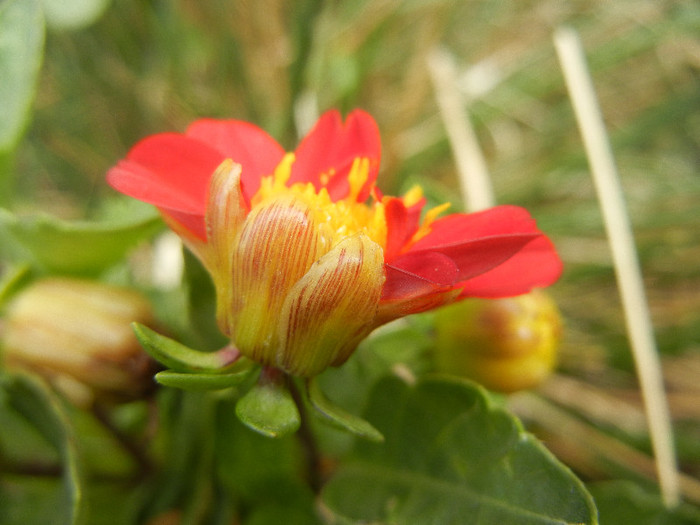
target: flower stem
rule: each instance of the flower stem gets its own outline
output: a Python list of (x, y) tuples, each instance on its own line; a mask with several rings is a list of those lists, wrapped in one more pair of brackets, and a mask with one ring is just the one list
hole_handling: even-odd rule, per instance
[(6, 460), (0, 456), (0, 472), (7, 474), (22, 476), (43, 477), (60, 477), (63, 473), (63, 466), (59, 464), (35, 462), (23, 463), (14, 463)]
[(288, 388), (298, 408), (300, 417), (300, 425), (297, 435), (301, 444), (304, 453), (306, 466), (308, 483), (315, 494), (319, 493), (322, 485), (321, 466), (321, 459), (317, 443), (309, 422), (309, 415), (305, 401), (296, 382), (293, 377), (288, 376)]

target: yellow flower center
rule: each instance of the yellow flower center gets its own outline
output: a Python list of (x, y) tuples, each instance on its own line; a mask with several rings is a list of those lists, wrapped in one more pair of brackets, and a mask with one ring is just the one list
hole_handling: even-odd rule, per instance
[[(285, 195), (289, 195), (304, 202), (314, 214), (315, 222), (319, 225), (323, 238), (327, 244), (326, 249), (330, 249), (343, 239), (358, 233), (364, 233), (373, 241), (383, 247), (386, 247), (387, 227), (383, 203), (375, 201), (369, 204), (356, 201), (369, 176), (369, 160), (365, 158), (356, 158), (347, 177), (350, 188), (347, 197), (336, 201), (332, 200), (326, 188), (317, 189), (309, 182), (287, 185), (291, 172), (291, 167), (294, 161), (294, 154), (290, 153), (284, 157), (271, 176), (262, 177), (260, 188), (251, 200), (251, 206), (255, 207), (268, 201)], [(322, 181), (328, 181), (330, 176), (321, 177)]]
[[(348, 196), (334, 202), (324, 186), (318, 191), (311, 182), (287, 184), (295, 158), (293, 153), (288, 153), (276, 168), (273, 175), (263, 177), (258, 191), (251, 200), (251, 206), (255, 207), (281, 196), (291, 196), (302, 201), (313, 211), (315, 221), (319, 226), (324, 244), (324, 250), (330, 250), (342, 239), (358, 233), (363, 233), (380, 246), (386, 249), (387, 237), (387, 225), (384, 202), (373, 200), (369, 203), (358, 202), (357, 198), (369, 177), (369, 158), (356, 158), (347, 177), (349, 188)], [(431, 231), (431, 223), (451, 205), (446, 202), (427, 211), (420, 225), (412, 237), (405, 243), (404, 251)], [(415, 185), (401, 198), (407, 208), (419, 202), (423, 197), (422, 187)], [(323, 173), (320, 178), (322, 184), (326, 185), (332, 174)]]

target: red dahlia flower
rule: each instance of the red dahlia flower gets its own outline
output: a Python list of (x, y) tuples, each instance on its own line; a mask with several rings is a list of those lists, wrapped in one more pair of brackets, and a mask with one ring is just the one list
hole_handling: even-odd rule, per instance
[(401, 197), (383, 196), (374, 185), (380, 161), (380, 137), (373, 117), (356, 109), (343, 124), (338, 111), (326, 112), (293, 153), (287, 153), (263, 130), (241, 121), (198, 120), (183, 134), (158, 134), (142, 140), (108, 174), (108, 182), (117, 190), (158, 207), (168, 224), (200, 259), (211, 274), (217, 290), (218, 325), (242, 354), (258, 362), (300, 376), (314, 376), (330, 365), (341, 365), (372, 330), (391, 320), (468, 297), (501, 297), (517, 295), (554, 282), (561, 272), (561, 263), (550, 241), (538, 229), (526, 210), (512, 206), (500, 206), (474, 214), (457, 214), (436, 218), (447, 206), (433, 208), (420, 217), (425, 201), (418, 186)]

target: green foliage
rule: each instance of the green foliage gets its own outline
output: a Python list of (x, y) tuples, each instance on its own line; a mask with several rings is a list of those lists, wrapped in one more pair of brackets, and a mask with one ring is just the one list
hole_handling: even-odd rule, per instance
[(231, 349), (226, 348), (217, 352), (203, 352), (192, 349), (172, 339), (162, 335), (139, 323), (133, 323), (132, 327), (136, 336), (143, 347), (154, 359), (178, 372), (198, 372), (214, 374), (225, 372), (233, 366), (237, 366), (241, 363), (237, 359), (239, 354)]
[(154, 234), (161, 226), (160, 220), (152, 208), (137, 206), (117, 220), (95, 221), (66, 221), (45, 214), (21, 217), (5, 209), (0, 208), (0, 255), (4, 258), (29, 261), (41, 270), (46, 272), (66, 274), (83, 274), (94, 275), (123, 260), (127, 250), (134, 247), (136, 243)]
[(320, 388), (317, 378), (312, 378), (307, 383), (307, 392), (309, 400), (316, 410), (321, 414), (329, 421), (340, 428), (367, 439), (380, 442), (384, 439), (381, 433), (365, 420), (351, 414), (330, 402), (324, 395)]
[[(19, 428), (20, 436), (34, 436), (22, 444), (24, 448), (38, 437), (56, 454), (61, 475), (59, 479), (40, 479), (23, 476), (3, 476), (0, 480), (0, 500), (4, 501), (0, 508), (0, 523), (11, 525), (42, 523), (54, 523), (58, 525), (74, 525), (87, 524), (83, 492), (83, 480), (71, 425), (57, 398), (43, 385), (36, 380), (20, 375), (0, 375), (0, 420), (4, 423), (0, 428), (0, 452), (8, 446), (7, 442), (20, 437), (12, 434)], [(35, 459), (41, 460), (38, 454)], [(5, 460), (0, 454), (0, 459)]]
[[(0, 101), (0, 154), (14, 148), (31, 115), (30, 108), (34, 95), (43, 55), (44, 35), (44, 27), (41, 6), (39, 0), (6, 0), (0, 3), (0, 80)], [(0, 172), (0, 177), (6, 175)]]
[(246, 427), (233, 415), (235, 404), (227, 400), (219, 404), (217, 414), (216, 471), (223, 486), (230, 493), (236, 495), (235, 504), (243, 518), (244, 525), (275, 525), (279, 523), (314, 525), (321, 522), (315, 512), (314, 497), (303, 476), (303, 451), (299, 440), (292, 436), (271, 439)]
[(227, 344), (228, 340), (221, 332), (217, 324), (216, 311), (216, 293), (210, 276), (201, 263), (189, 250), (184, 250), (184, 265), (183, 287), (187, 293), (188, 315), (189, 326), (183, 336), (193, 340), (192, 345), (196, 347), (207, 348), (219, 348)]
[(630, 482), (615, 481), (617, 482), (600, 482), (592, 485), (590, 489), (596, 500), (601, 525), (631, 524), (640, 525), (700, 525), (700, 510), (687, 504), (682, 504), (676, 508), (671, 509), (665, 508), (658, 494), (653, 494)]
[(158, 411), (160, 423), (159, 431), (153, 444), (154, 457), (158, 458), (160, 464), (149, 483), (142, 485), (146, 491), (141, 512), (143, 516), (156, 516), (173, 511), (179, 514), (186, 523), (200, 523), (211, 514), (215, 499), (215, 480), (212, 474), (215, 463), (215, 445), (216, 433), (211, 431), (214, 426), (217, 401), (209, 392), (186, 392), (166, 388), (158, 399)]
[(169, 370), (158, 372), (155, 376), (155, 380), (160, 384), (164, 386), (196, 391), (220, 390), (238, 386), (247, 381), (251, 378), (252, 369), (247, 369), (240, 372), (227, 374), (180, 373)]
[(236, 404), (236, 414), (243, 424), (263, 435), (270, 437), (282, 437), (296, 432), (300, 425), (300, 414), (294, 399), (285, 385), (275, 382), (261, 381), (250, 389)]
[(579, 480), (535, 439), (523, 431), (521, 426), (508, 412), (492, 407), (483, 389), (466, 383), (425, 380), (412, 387), (396, 379), (388, 379), (373, 391), (366, 416), (386, 437), (386, 444), (359, 443), (353, 457), (342, 466), (324, 489), (324, 502), (336, 512), (353, 520), (398, 523), (469, 523), (481, 525), (507, 523), (531, 524), (568, 523), (597, 523), (594, 502)]
[(87, 26), (96, 21), (110, 4), (110, 0), (73, 0), (69, 2), (65, 2), (60, 0), (41, 0), (41, 4), (44, 11), (47, 23), (51, 28), (60, 29), (77, 29)]
[(0, 310), (6, 304), (8, 300), (30, 280), (31, 274), (30, 267), (26, 264), (24, 264), (19, 266), (12, 268), (5, 273), (0, 281)]
[[(0, 304), (36, 274), (47, 273), (122, 279), (158, 298), (159, 329), (194, 348), (220, 348), (229, 343), (216, 327), (211, 279), (189, 253), (181, 289), (156, 290), (123, 263), (128, 251), (163, 227), (155, 209), (108, 200), (104, 173), (136, 141), (149, 133), (184, 130), (190, 121), (203, 116), (246, 119), (259, 124), (291, 148), (316, 110), (364, 107), (378, 119), (384, 149), (379, 187), (388, 194), (420, 182), (430, 206), (450, 200), (460, 210), (454, 161), (436, 111), (425, 64), (426, 53), (439, 44), (455, 54), (461, 85), (500, 201), (527, 205), (561, 250), (568, 270), (554, 291), (568, 322), (560, 369), (606, 392), (610, 384), (629, 403), (635, 385), (600, 216), (587, 173), (586, 161), (552, 49), (551, 28), (564, 23), (579, 29), (594, 73), (632, 213), (662, 353), (685, 355), (690, 363), (665, 377), (682, 399), (697, 399), (698, 255), (697, 201), (698, 99), (695, 41), (700, 11), (695, 3), (676, 0), (601, 4), (542, 2), (533, 10), (531, 3), (418, 1), (378, 2), (277, 2), (94, 0), (0, 0), (0, 286)], [(421, 379), (431, 368), (432, 318), (420, 316), (374, 333), (344, 366), (321, 374), (308, 392), (310, 428), (318, 443), (324, 501), (338, 516), (319, 515), (308, 463), (309, 444), (292, 432), (302, 416), (282, 386), (249, 388), (257, 378), (254, 367), (222, 368), (217, 353), (201, 354), (144, 329), (139, 332), (146, 347), (171, 368), (155, 376), (161, 387), (140, 403), (140, 422), (119, 421), (114, 436), (88, 429), (89, 410), (68, 411), (52, 391), (24, 376), (3, 376), (0, 403), (0, 525), (81, 523), (130, 525), (174, 516), (186, 523), (241, 525), (343, 523), (372, 520), (388, 523), (595, 523), (595, 509), (582, 485), (504, 410), (495, 407), (480, 388)], [(602, 524), (698, 524), (697, 509), (688, 505), (667, 511), (656, 496), (632, 485), (592, 485)], [(681, 403), (674, 421), (683, 466), (690, 474), (698, 473), (697, 414)], [(562, 458), (581, 472), (610, 473), (582, 450)], [(597, 407), (567, 407), (594, 421)], [(415, 388), (385, 377), (396, 374), (418, 380)], [(547, 445), (567, 440), (568, 428), (558, 428)], [(141, 448), (146, 467), (130, 456), (130, 448)], [(118, 420), (127, 411), (110, 405), (108, 412)], [(647, 442), (618, 432), (615, 439)], [(384, 444), (365, 441), (381, 434), (387, 438)]]

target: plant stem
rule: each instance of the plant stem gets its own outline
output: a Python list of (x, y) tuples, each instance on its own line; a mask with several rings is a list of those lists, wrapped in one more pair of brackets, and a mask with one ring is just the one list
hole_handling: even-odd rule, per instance
[(63, 466), (59, 464), (37, 463), (39, 462), (29, 463), (17, 463), (5, 462), (0, 457), (0, 472), (19, 476), (58, 477), (63, 474)]
[(298, 408), (300, 417), (300, 425), (297, 435), (301, 444), (304, 453), (308, 480), (310, 486), (315, 494), (319, 493), (322, 485), (321, 466), (320, 456), (317, 443), (309, 422), (309, 415), (305, 401), (300, 391), (298, 386), (292, 377), (288, 376), (287, 380), (289, 390)]
[(143, 475), (147, 475), (153, 471), (153, 465), (145, 450), (128, 435), (115, 426), (111, 418), (103, 406), (98, 403), (94, 403), (91, 408), (92, 413), (96, 419), (115, 439), (118, 443), (132, 458), (138, 466)]

